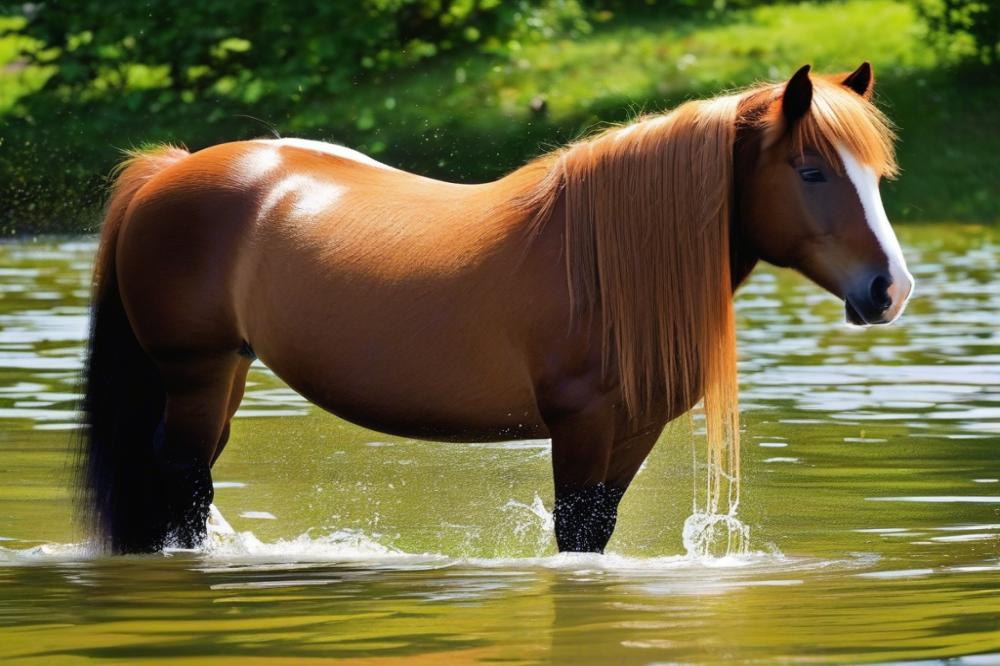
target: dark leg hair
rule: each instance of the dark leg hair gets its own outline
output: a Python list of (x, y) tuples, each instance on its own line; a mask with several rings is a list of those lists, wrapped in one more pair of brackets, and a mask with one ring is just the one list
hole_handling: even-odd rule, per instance
[(614, 436), (614, 411), (611, 401), (603, 397), (599, 397), (579, 409), (545, 419), (552, 438), (552, 459), (555, 495), (554, 518), (557, 544), (560, 551), (602, 552), (614, 529), (617, 513), (617, 506), (623, 492), (607, 486), (606, 480)]
[(154, 441), (157, 481), (162, 493), (164, 521), (158, 526), (159, 548), (170, 546), (185, 548), (197, 548), (206, 538), (206, 525), (210, 507), (215, 495), (209, 464), (195, 457), (180, 460), (170, 457), (171, 453), (166, 445), (165, 424), (161, 424)]
[(591, 486), (557, 493), (554, 512), (555, 529), (557, 542), (560, 552), (591, 552), (602, 553), (615, 528), (618, 506), (625, 490), (601, 483)]
[(229, 351), (174, 356), (159, 363), (166, 387), (166, 403), (163, 423), (158, 431), (154, 446), (157, 471), (167, 518), (163, 536), (165, 544), (188, 548), (198, 547), (206, 537), (206, 523), (214, 493), (211, 474), (211, 467), (228, 438), (228, 424), (239, 403), (249, 362), (237, 354)]

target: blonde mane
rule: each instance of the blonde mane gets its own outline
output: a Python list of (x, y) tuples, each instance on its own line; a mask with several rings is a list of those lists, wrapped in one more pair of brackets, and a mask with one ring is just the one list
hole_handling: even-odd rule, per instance
[[(545, 156), (516, 173), (532, 183), (511, 206), (530, 216), (532, 233), (547, 224), (563, 224), (565, 264), (574, 317), (601, 317), (603, 371), (616, 365), (626, 408), (632, 416), (643, 412), (664, 395), (672, 404), (693, 404), (703, 393), (710, 462), (719, 464), (728, 443), (728, 472), (738, 479), (738, 388), (730, 252), (731, 201), (733, 196), (733, 150), (738, 127), (745, 126), (774, 134), (786, 131), (779, 106), (784, 84), (766, 84), (709, 100), (688, 102), (666, 114), (643, 117), (624, 127), (614, 127)], [(813, 145), (835, 168), (842, 168), (834, 146), (843, 145), (883, 176), (896, 174), (892, 132), (886, 119), (869, 101), (833, 80), (815, 77), (812, 110), (794, 126), (793, 143), (799, 150)], [(566, 219), (550, 219), (558, 196), (564, 197)]]

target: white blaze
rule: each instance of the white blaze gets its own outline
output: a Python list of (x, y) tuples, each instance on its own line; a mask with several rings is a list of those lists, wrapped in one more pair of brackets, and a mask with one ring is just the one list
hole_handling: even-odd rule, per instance
[(893, 282), (888, 291), (893, 301), (886, 314), (891, 322), (900, 315), (913, 290), (914, 280), (907, 268), (900, 245), (884, 210), (879, 191), (877, 174), (870, 166), (860, 163), (853, 153), (842, 146), (837, 146), (837, 151), (847, 174), (857, 192), (868, 224), (888, 259), (889, 272)]

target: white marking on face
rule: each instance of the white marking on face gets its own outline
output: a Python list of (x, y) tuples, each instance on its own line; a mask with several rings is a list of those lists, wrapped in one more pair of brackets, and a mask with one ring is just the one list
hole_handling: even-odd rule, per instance
[(378, 161), (362, 153), (346, 147), (334, 144), (318, 141), (296, 138), (283, 138), (281, 139), (258, 139), (254, 141), (271, 145), (292, 147), (319, 152), (377, 167), (394, 170), (394, 168)]
[(851, 152), (842, 146), (837, 146), (837, 152), (844, 166), (847, 175), (857, 191), (868, 224), (888, 259), (888, 265), (892, 283), (888, 291), (892, 301), (886, 313), (889, 322), (895, 320), (902, 312), (913, 291), (914, 280), (907, 268), (900, 245), (884, 210), (878, 186), (878, 176), (870, 166), (862, 164)]

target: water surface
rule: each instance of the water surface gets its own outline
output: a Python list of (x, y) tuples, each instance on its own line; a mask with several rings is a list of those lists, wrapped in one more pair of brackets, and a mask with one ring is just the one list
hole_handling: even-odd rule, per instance
[(312, 408), (263, 368), (255, 368), (229, 446), (215, 469), (218, 515), (206, 550), (124, 558), (94, 558), (73, 527), (66, 483), (82, 340), (86, 329), (91, 239), (23, 241), (0, 245), (0, 659), (5, 663), (145, 663), (183, 659), (193, 663), (464, 662), (558, 663), (899, 662), (1000, 663), (1000, 245), (992, 231), (978, 227), (928, 226), (900, 230), (918, 290), (899, 325), (865, 331), (844, 326), (841, 305), (794, 273), (760, 269), (738, 297), (744, 434), (742, 519), (751, 526), (752, 557), (696, 561), (685, 556), (680, 530), (691, 509), (693, 428), (685, 422), (669, 427), (623, 502), (619, 524), (606, 556), (555, 556), (547, 441), (466, 445), (420, 442), (366, 431)]

